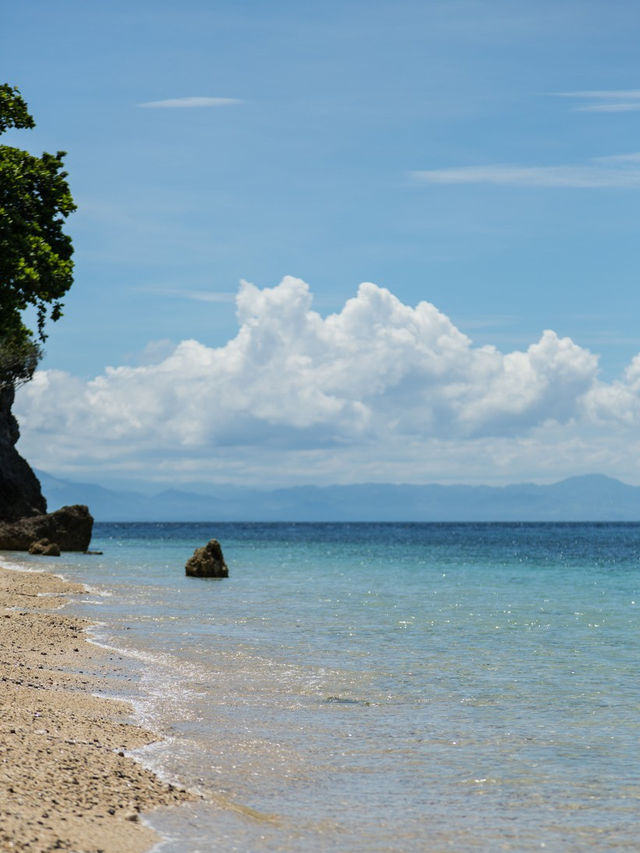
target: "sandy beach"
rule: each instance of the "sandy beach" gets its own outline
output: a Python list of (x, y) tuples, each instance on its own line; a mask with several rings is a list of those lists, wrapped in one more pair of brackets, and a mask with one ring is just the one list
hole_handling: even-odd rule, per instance
[(138, 816), (159, 806), (174, 805), (193, 797), (186, 792), (164, 783), (124, 753), (158, 738), (151, 733), (128, 722), (132, 709), (125, 703), (92, 695), (95, 691), (109, 692), (109, 656), (83, 637), (89, 622), (66, 615), (63, 608), (68, 595), (82, 591), (82, 587), (46, 573), (0, 570), (0, 846), (0, 850), (54, 851), (62, 850), (92, 853), (121, 853), (148, 850), (159, 838)]

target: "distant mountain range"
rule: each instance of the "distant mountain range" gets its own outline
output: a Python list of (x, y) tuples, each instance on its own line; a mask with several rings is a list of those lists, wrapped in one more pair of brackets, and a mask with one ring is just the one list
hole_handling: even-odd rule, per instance
[(518, 484), (501, 487), (429, 484), (425, 485), (364, 484), (341, 486), (301, 486), (271, 490), (262, 490), (232, 486), (215, 486), (200, 492), (169, 489), (151, 496), (133, 491), (118, 491), (91, 484), (67, 481), (38, 470), (38, 475), (50, 509), (77, 503), (88, 504), (96, 520), (103, 521), (640, 521), (640, 488), (600, 475), (588, 475), (569, 478), (551, 485)]

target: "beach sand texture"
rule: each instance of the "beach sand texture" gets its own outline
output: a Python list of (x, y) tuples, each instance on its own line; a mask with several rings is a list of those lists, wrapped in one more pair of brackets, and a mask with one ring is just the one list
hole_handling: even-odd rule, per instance
[(158, 839), (152, 830), (139, 821), (139, 813), (193, 798), (189, 793), (166, 784), (123, 753), (158, 739), (153, 734), (125, 721), (132, 711), (126, 703), (92, 696), (93, 691), (108, 689), (108, 669), (104, 665), (104, 652), (82, 638), (88, 622), (64, 615), (62, 609), (67, 595), (82, 592), (82, 587), (46, 573), (0, 570), (0, 850), (50, 851), (62, 850), (92, 853), (132, 853), (149, 849)]

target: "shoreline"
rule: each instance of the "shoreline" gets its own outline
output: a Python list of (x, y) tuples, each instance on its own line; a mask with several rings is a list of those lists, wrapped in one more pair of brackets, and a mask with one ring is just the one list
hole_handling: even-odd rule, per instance
[(126, 701), (92, 695), (94, 690), (104, 690), (109, 677), (108, 654), (85, 637), (91, 621), (63, 613), (70, 595), (84, 592), (84, 585), (65, 580), (48, 571), (21, 571), (0, 565), (0, 849), (42, 853), (55, 850), (95, 853), (143, 853), (162, 839), (140, 820), (141, 814), (162, 806), (171, 806), (196, 799), (195, 795), (164, 782), (125, 753), (158, 740), (157, 735), (129, 721), (133, 711)]

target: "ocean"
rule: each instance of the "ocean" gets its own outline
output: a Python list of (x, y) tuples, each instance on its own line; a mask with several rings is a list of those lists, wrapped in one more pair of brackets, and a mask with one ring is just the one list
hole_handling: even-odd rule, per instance
[[(132, 701), (138, 721), (163, 732), (166, 738), (137, 753), (146, 765), (165, 777), (206, 794), (211, 801), (153, 814), (148, 820), (162, 835), (161, 853), (208, 851), (525, 851), (638, 850), (640, 833), (640, 524), (419, 524), (97, 523), (92, 546), (104, 555), (66, 554), (45, 564), (89, 588), (68, 610), (99, 622), (91, 633), (117, 668), (112, 690)], [(193, 550), (213, 537), (220, 540), (231, 574), (227, 580), (185, 578), (184, 565)], [(44, 559), (19, 555), (37, 565)]]

